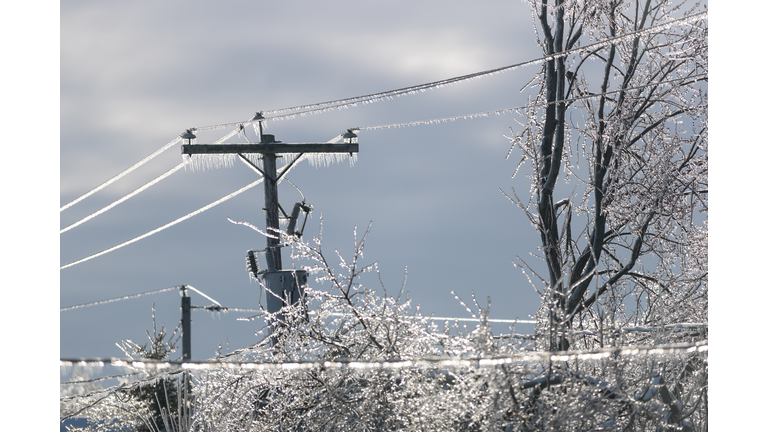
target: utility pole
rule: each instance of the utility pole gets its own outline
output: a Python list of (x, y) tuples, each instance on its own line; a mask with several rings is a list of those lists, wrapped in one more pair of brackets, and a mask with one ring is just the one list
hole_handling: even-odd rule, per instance
[[(181, 289), (182, 299), (181, 297), (182, 319), (182, 361), (191, 361), (191, 297), (188, 296), (186, 285), (182, 285)], [(185, 371), (183, 375), (184, 395), (184, 400), (188, 401), (191, 394), (191, 381), (189, 378), (189, 374)], [(185, 402), (185, 409), (188, 409), (188, 407)]]
[[(358, 152), (357, 136), (349, 129), (343, 138), (345, 142), (340, 144), (324, 143), (311, 143), (289, 144), (276, 141), (274, 135), (262, 133), (262, 123), (265, 119), (258, 112), (252, 120), (259, 120), (260, 143), (256, 144), (191, 144), (191, 140), (197, 138), (188, 130), (181, 138), (188, 140), (188, 144), (182, 146), (182, 154), (190, 155), (211, 155), (236, 154), (264, 177), (264, 186), (266, 229), (267, 236), (265, 252), (267, 263), (267, 271), (263, 273), (264, 284), (273, 294), (267, 294), (267, 308), (270, 313), (277, 314), (277, 326), (284, 320), (280, 311), (284, 306), (297, 303), (303, 296), (303, 288), (306, 284), (308, 274), (303, 270), (282, 270), (281, 247), (279, 231), (279, 220), (278, 183), (288, 170), (286, 168), (279, 176), (277, 172), (276, 161), (280, 154), (299, 154), (287, 165), (288, 169), (306, 153), (347, 153), (351, 155)], [(253, 164), (242, 155), (249, 153), (257, 153), (262, 155), (263, 170)], [(248, 252), (250, 267), (257, 267), (252, 251)], [(298, 217), (298, 210), (295, 206), (291, 217)], [(259, 269), (254, 268), (253, 273), (255, 278)], [(295, 221), (292, 220), (293, 225), (289, 224), (289, 227), (295, 227)]]
[(188, 296), (186, 286), (182, 285), (181, 293), (182, 292), (181, 304), (182, 312), (182, 360), (187, 361), (191, 360), (191, 297)]

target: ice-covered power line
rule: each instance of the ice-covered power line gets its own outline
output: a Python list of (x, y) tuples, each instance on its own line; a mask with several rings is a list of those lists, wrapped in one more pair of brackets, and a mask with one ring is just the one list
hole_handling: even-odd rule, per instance
[(162, 147), (140, 161), (101, 184), (100, 185), (60, 208), (60, 212), (70, 207), (102, 189), (133, 171), (160, 154), (180, 141), (181, 141), (180, 135)]
[(186, 162), (181, 162), (173, 168), (137, 189), (105, 207), (60, 230), (60, 234), (72, 229), (93, 218), (113, 208), (161, 181), (176, 172), (180, 169), (185, 166)]
[[(682, 80), (702, 80), (707, 78), (707, 74), (700, 74), (653, 83), (596, 94), (591, 94), (557, 101), (536, 103), (516, 107), (484, 112), (433, 119), (374, 126), (368, 126), (352, 128), (351, 130), (373, 130), (433, 124), (462, 119), (471, 119), (506, 113), (537, 106), (545, 106), (552, 103), (572, 102), (612, 94), (666, 84)], [(62, 266), (61, 269), (83, 262), (147, 237), (185, 220), (237, 195), (261, 182), (263, 178), (227, 196), (222, 199), (146, 234), (114, 247), (72, 263)], [(209, 161), (204, 161), (203, 164), (211, 164), (218, 166), (216, 160)], [(341, 138), (340, 134), (327, 142), (334, 142)], [(232, 131), (228, 136), (217, 141), (221, 142), (239, 130)], [(300, 159), (306, 159), (308, 155), (304, 154)], [(292, 169), (295, 164), (283, 168)]]
[(60, 385), (77, 385), (81, 384), (90, 383), (112, 379), (126, 378), (128, 377), (141, 375), (137, 371), (136, 373), (132, 373), (117, 375), (108, 376), (100, 377), (92, 379), (71, 381), (64, 382), (60, 382)]
[(181, 287), (190, 289), (214, 303), (216, 305), (220, 307), (222, 307), (222, 305), (217, 301), (213, 299), (201, 291), (189, 285), (184, 285)]
[[(73, 266), (113, 251), (143, 239), (173, 226), (220, 204), (259, 184), (263, 181), (263, 177), (201, 208), (160, 227), (127, 241), (105, 250), (70, 263), (60, 267), (60, 270)], [(296, 164), (283, 166), (278, 174), (281, 176), (288, 173)], [(298, 160), (302, 160), (306, 157), (302, 156)]]
[(372, 126), (355, 127), (350, 129), (355, 131), (368, 130), (376, 130), (405, 127), (435, 124), (458, 120), (466, 120), (504, 114), (535, 107), (545, 107), (549, 105), (563, 103), (569, 103), (623, 92), (636, 90), (668, 84), (680, 81), (692, 80), (694, 81), (707, 79), (707, 74), (701, 74), (657, 82), (600, 93), (592, 93), (576, 97), (548, 102), (546, 101), (533, 103), (515, 107), (483, 112), (431, 119)]
[[(451, 78), (382, 92), (325, 102), (261, 112), (277, 114), (265, 120), (283, 120), (316, 113), (352, 106), (362, 103), (371, 103), (398, 96), (414, 94), (430, 89), (437, 88), (459, 82), (497, 74), (523, 67), (542, 63), (572, 54), (584, 52), (608, 46), (617, 42), (680, 25), (690, 25), (695, 22), (708, 18), (708, 12), (701, 12), (684, 18), (674, 19), (669, 22), (633, 32), (609, 38), (569, 50), (531, 60)], [(191, 128), (195, 131), (213, 130), (256, 123), (265, 119), (252, 120)]]
[(110, 303), (131, 299), (153, 294), (156, 294), (173, 290), (177, 290), (181, 291), (187, 289), (192, 290), (214, 303), (220, 308), (222, 307), (220, 303), (210, 297), (201, 291), (189, 285), (186, 284), (140, 293), (109, 299), (96, 301), (78, 305), (60, 308), (60, 311), (65, 311)]
[(692, 352), (708, 352), (708, 340), (704, 341), (648, 346), (638, 346), (618, 347), (568, 352), (547, 352), (525, 351), (509, 355), (488, 357), (464, 358), (452, 358), (438, 357), (395, 360), (359, 361), (353, 359), (283, 362), (201, 360), (178, 362), (171, 362), (145, 359), (141, 360), (118, 358), (60, 359), (60, 366), (65, 367), (96, 365), (101, 366), (108, 364), (119, 367), (130, 367), (138, 369), (173, 370), (203, 370), (221, 368), (236, 368), (256, 370), (291, 370), (321, 368), (330, 369), (391, 369), (429, 367), (492, 367), (507, 364), (541, 360), (559, 362), (578, 360), (598, 360), (610, 357), (631, 357), (641, 355), (663, 355)]
[(181, 285), (141, 293), (123, 296), (121, 297), (87, 303), (83, 304), (60, 308), (60, 312), (76, 309), (105, 304), (125, 300), (131, 299), (153, 294), (156, 294), (173, 290), (178, 290), (183, 286)]
[(113, 251), (143, 239), (162, 231), (201, 213), (222, 203), (259, 184), (263, 181), (263, 177), (211, 203), (199, 209), (162, 226), (137, 237), (97, 253), (67, 264), (60, 267), (60, 270), (82, 263), (97, 257)]
[[(485, 320), (480, 318), (445, 317), (434, 316), (401, 316), (402, 319), (422, 319), (432, 321), (447, 321), (470, 322), (479, 322), (486, 321), (490, 323), (521, 324), (536, 324), (537, 321), (533, 320), (509, 319), (489, 319)], [(347, 316), (353, 316), (355, 314), (339, 312), (329, 312), (325, 315), (342, 317)], [(258, 316), (240, 319), (244, 321), (251, 320), (262, 317), (262, 315), (256, 315)], [(309, 311), (308, 315), (315, 315), (315, 311)], [(259, 310), (254, 310), (257, 312), (264, 312)]]
[[(572, 54), (600, 48), (626, 39), (680, 25), (688, 25), (708, 18), (708, 12), (702, 12), (693, 15), (641, 30), (614, 37), (552, 55), (510, 65), (470, 74), (378, 93), (312, 104), (303, 105), (287, 108), (267, 111), (263, 113), (279, 114), (268, 118), (268, 120), (277, 120), (294, 118), (298, 115), (302, 116), (356, 105), (360, 103), (371, 103), (398, 96), (413, 94), (430, 89), (491, 75), (531, 65), (538, 64)], [(180, 141), (182, 137), (178, 137), (173, 140), (144, 159), (83, 195), (62, 207), (61, 212), (126, 175)], [(221, 142), (240, 132), (245, 125), (254, 124), (265, 119), (253, 120), (190, 128), (195, 131), (213, 130), (231, 127), (237, 128), (217, 142)]]
[[(60, 212), (70, 207), (118, 180), (133, 171), (171, 147), (180, 141), (181, 141), (181, 135), (140, 161), (136, 163), (127, 169), (119, 173), (100, 185), (60, 208)], [(239, 133), (242, 128), (237, 128), (215, 142), (217, 144), (226, 140)], [(69, 229), (75, 227), (73, 226), (67, 228)]]

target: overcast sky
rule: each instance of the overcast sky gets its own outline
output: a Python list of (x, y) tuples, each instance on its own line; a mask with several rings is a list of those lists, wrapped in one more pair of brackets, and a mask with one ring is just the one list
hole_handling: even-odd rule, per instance
[[(480, 1), (469, 4), (457, 1), (323, 2), (121, 2), (69, 1), (61, 3), (61, 206), (71, 201), (174, 139), (187, 128), (247, 120), (256, 112), (374, 93), (490, 69), (540, 57), (528, 8), (521, 2)], [(503, 136), (515, 122), (513, 114), (431, 125), (359, 132), (360, 150), (357, 163), (318, 168), (302, 163), (288, 175), (315, 209), (304, 233), (317, 236), (322, 214), (324, 251), (336, 262), (335, 250), (348, 259), (352, 254), (354, 226), (360, 235), (372, 220), (363, 263), (378, 261), (384, 283), (390, 292), (398, 291), (408, 267), (406, 290), (425, 315), (470, 316), (450, 293), (453, 289), (468, 303), (473, 290), (483, 305), (492, 297), (491, 318), (526, 318), (538, 308), (538, 296), (511, 261), (535, 251), (537, 235), (528, 221), (498, 189), (528, 191), (525, 178), (511, 179), (517, 160), (504, 160), (511, 145)], [(60, 271), (60, 303), (62, 307), (185, 284), (193, 286), (228, 307), (258, 308), (259, 286), (249, 282), (244, 263), (246, 249), (263, 249), (265, 239), (246, 227), (229, 223), (227, 217), (264, 227), (263, 187), (259, 186), (192, 219), (116, 251)], [(408, 96), (267, 124), (267, 131), (283, 142), (325, 142), (346, 129), (455, 116), (519, 106), (528, 100), (520, 90), (541, 68), (537, 65)], [(231, 168), (200, 171), (182, 170), (125, 203), (60, 236), (61, 266), (129, 240), (208, 204), (259, 178), (242, 163)], [(151, 328), (151, 305), (156, 302), (158, 324), (174, 329), (180, 317), (178, 293), (166, 293), (60, 313), (61, 357), (121, 356), (114, 343), (127, 338), (145, 342), (144, 329)], [(261, 323), (237, 321), (248, 313), (211, 314), (193, 311), (193, 357), (211, 358), (220, 343), (234, 349), (254, 343)], [(136, 171), (60, 214), (63, 228), (144, 184), (182, 161), (178, 144)], [(292, 185), (280, 184), (280, 204), (287, 209), (302, 197)], [(198, 133), (198, 143), (214, 142), (230, 129)], [(211, 302), (193, 293), (192, 304), (204, 306)]]
[[(59, 237), (57, 229), (99, 209), (180, 162), (178, 145), (150, 164), (59, 215), (56, 209), (176, 138), (187, 127), (245, 120), (254, 112), (371, 93), (440, 79), (538, 57), (529, 11), (521, 1), (433, 2), (301, 2), (260, 4), (255, 2), (91, 2), (69, 1), (7, 4), (2, 17), (4, 120), (9, 138), (2, 175), (5, 307), (3, 358), (24, 356), (24, 373), (8, 374), (6, 385), (18, 389), (23, 401), (39, 395), (39, 388), (28, 385), (30, 374), (55, 365), (56, 334), (59, 329), (61, 357), (122, 355), (113, 344), (123, 338), (142, 339), (151, 322), (151, 301), (157, 302), (158, 322), (174, 328), (180, 317), (178, 296), (172, 292), (59, 314), (50, 289), (59, 289), (61, 307), (188, 283), (228, 306), (255, 307), (257, 288), (248, 282), (243, 263), (245, 250), (264, 245), (245, 227), (228, 224), (226, 216), (263, 225), (262, 193), (258, 188), (171, 229), (107, 255), (61, 271), (46, 262), (59, 249), (61, 265), (121, 243), (209, 203), (256, 179), (245, 167), (203, 172), (181, 172), (115, 209)], [(407, 290), (426, 312), (465, 315), (448, 293), (453, 288), (466, 299), (470, 290), (493, 297), (492, 317), (524, 316), (537, 308), (537, 298), (510, 264), (514, 256), (527, 254), (536, 240), (531, 228), (497, 190), (510, 187), (514, 161), (503, 161), (509, 146), (502, 136), (514, 122), (511, 115), (439, 125), (361, 133), (358, 165), (316, 169), (302, 163), (290, 175), (317, 210), (306, 233), (315, 234), (320, 213), (325, 218), (325, 248), (350, 256), (353, 227), (374, 221), (365, 260), (379, 260), (387, 287), (399, 288), (405, 264), (409, 266)], [(763, 98), (764, 86), (730, 87), (736, 78), (745, 78), (745, 59), (753, 57), (756, 46), (742, 41), (759, 40), (763, 3), (745, 9), (715, 1), (712, 11), (712, 136), (725, 146), (712, 146), (711, 280), (720, 290), (712, 290), (713, 343), (712, 406), (723, 405), (733, 385), (726, 346), (743, 346), (752, 336), (743, 327), (755, 328), (765, 302), (758, 271), (764, 258), (753, 250), (765, 242), (763, 229), (752, 230), (749, 236), (733, 235), (732, 224), (745, 222), (729, 204), (751, 202), (765, 175), (757, 167), (767, 151), (754, 127), (764, 122), (764, 111), (752, 107)], [(349, 127), (442, 117), (521, 105), (526, 97), (518, 91), (538, 69), (530, 67), (409, 97), (269, 125), (268, 132), (287, 142), (327, 140)], [(254, 342), (255, 323), (238, 322), (236, 313), (214, 317), (195, 311), (193, 356), (206, 359), (227, 337), (233, 349)], [(290, 205), (299, 195), (284, 183), (280, 189), (282, 205)], [(47, 126), (60, 129), (60, 151), (49, 146)], [(728, 398), (744, 412), (744, 398)], [(49, 416), (57, 412), (55, 398), (50, 398)], [(38, 415), (37, 407), (25, 403), (30, 415)], [(193, 293), (193, 304), (208, 303)], [(758, 200), (751, 214), (760, 214)], [(38, 304), (46, 313), (35, 315)]]

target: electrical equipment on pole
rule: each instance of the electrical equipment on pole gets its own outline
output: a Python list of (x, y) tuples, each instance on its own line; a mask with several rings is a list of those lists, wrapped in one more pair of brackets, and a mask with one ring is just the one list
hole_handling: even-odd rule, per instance
[[(278, 202), (278, 184), (287, 170), (278, 175), (276, 161), (280, 154), (290, 154), (297, 155), (287, 166), (292, 166), (306, 153), (347, 153), (351, 155), (358, 152), (357, 135), (349, 129), (343, 136), (344, 143), (312, 143), (290, 144), (275, 141), (274, 135), (262, 134), (262, 123), (265, 119), (258, 112), (252, 120), (259, 120), (259, 144), (190, 144), (197, 137), (189, 130), (181, 137), (188, 141), (182, 148), (182, 155), (238, 155), (246, 161), (244, 154), (254, 153), (261, 154), (262, 169), (250, 164), (264, 176), (265, 215), (267, 239), (264, 251), (266, 267), (258, 265), (257, 251), (251, 250), (247, 252), (246, 260), (249, 273), (256, 279), (261, 277), (268, 292), (267, 310), (275, 315), (279, 326), (283, 316), (279, 312), (284, 306), (299, 303), (303, 297), (303, 289), (307, 282), (307, 272), (303, 270), (283, 270), (281, 251), (282, 246), (279, 228), (279, 212), (282, 211), (285, 217), (289, 220), (286, 233), (292, 236), (302, 236), (307, 217), (313, 207), (303, 202), (294, 203), (290, 216), (283, 211)], [(300, 230), (296, 230), (297, 222), (301, 212), (304, 212), (304, 221)]]

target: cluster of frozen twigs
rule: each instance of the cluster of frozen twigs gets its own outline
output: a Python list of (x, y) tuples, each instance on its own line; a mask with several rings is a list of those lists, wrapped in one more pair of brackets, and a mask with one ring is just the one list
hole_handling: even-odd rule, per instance
[[(482, 320), (474, 330), (453, 323), (436, 324), (399, 295), (391, 297), (382, 286), (379, 293), (359, 283), (362, 272), (377, 271), (376, 265), (360, 266), (365, 237), (356, 242), (352, 261), (341, 260), (339, 272), (323, 256), (319, 238), (293, 244), (294, 260), (311, 262), (306, 268), (315, 276), (303, 302), (282, 310), (282, 323), (274, 315), (261, 343), (208, 361), (186, 364), (148, 360), (139, 363), (123, 362), (130, 371), (114, 386), (101, 388), (98, 381), (83, 380), (79, 385), (62, 384), (61, 418), (87, 417), (91, 422), (85, 431), (116, 430), (127, 427), (152, 431), (279, 431), (490, 430), (655, 430), (657, 426), (671, 430), (700, 430), (707, 416), (707, 366), (706, 331), (695, 325), (637, 332), (604, 328), (591, 335), (572, 336), (574, 348), (567, 353), (548, 353), (537, 349), (538, 342), (494, 336), (487, 322), (489, 307), (482, 308), (476, 300), (468, 309)], [(68, 366), (78, 370), (77, 362)]]

